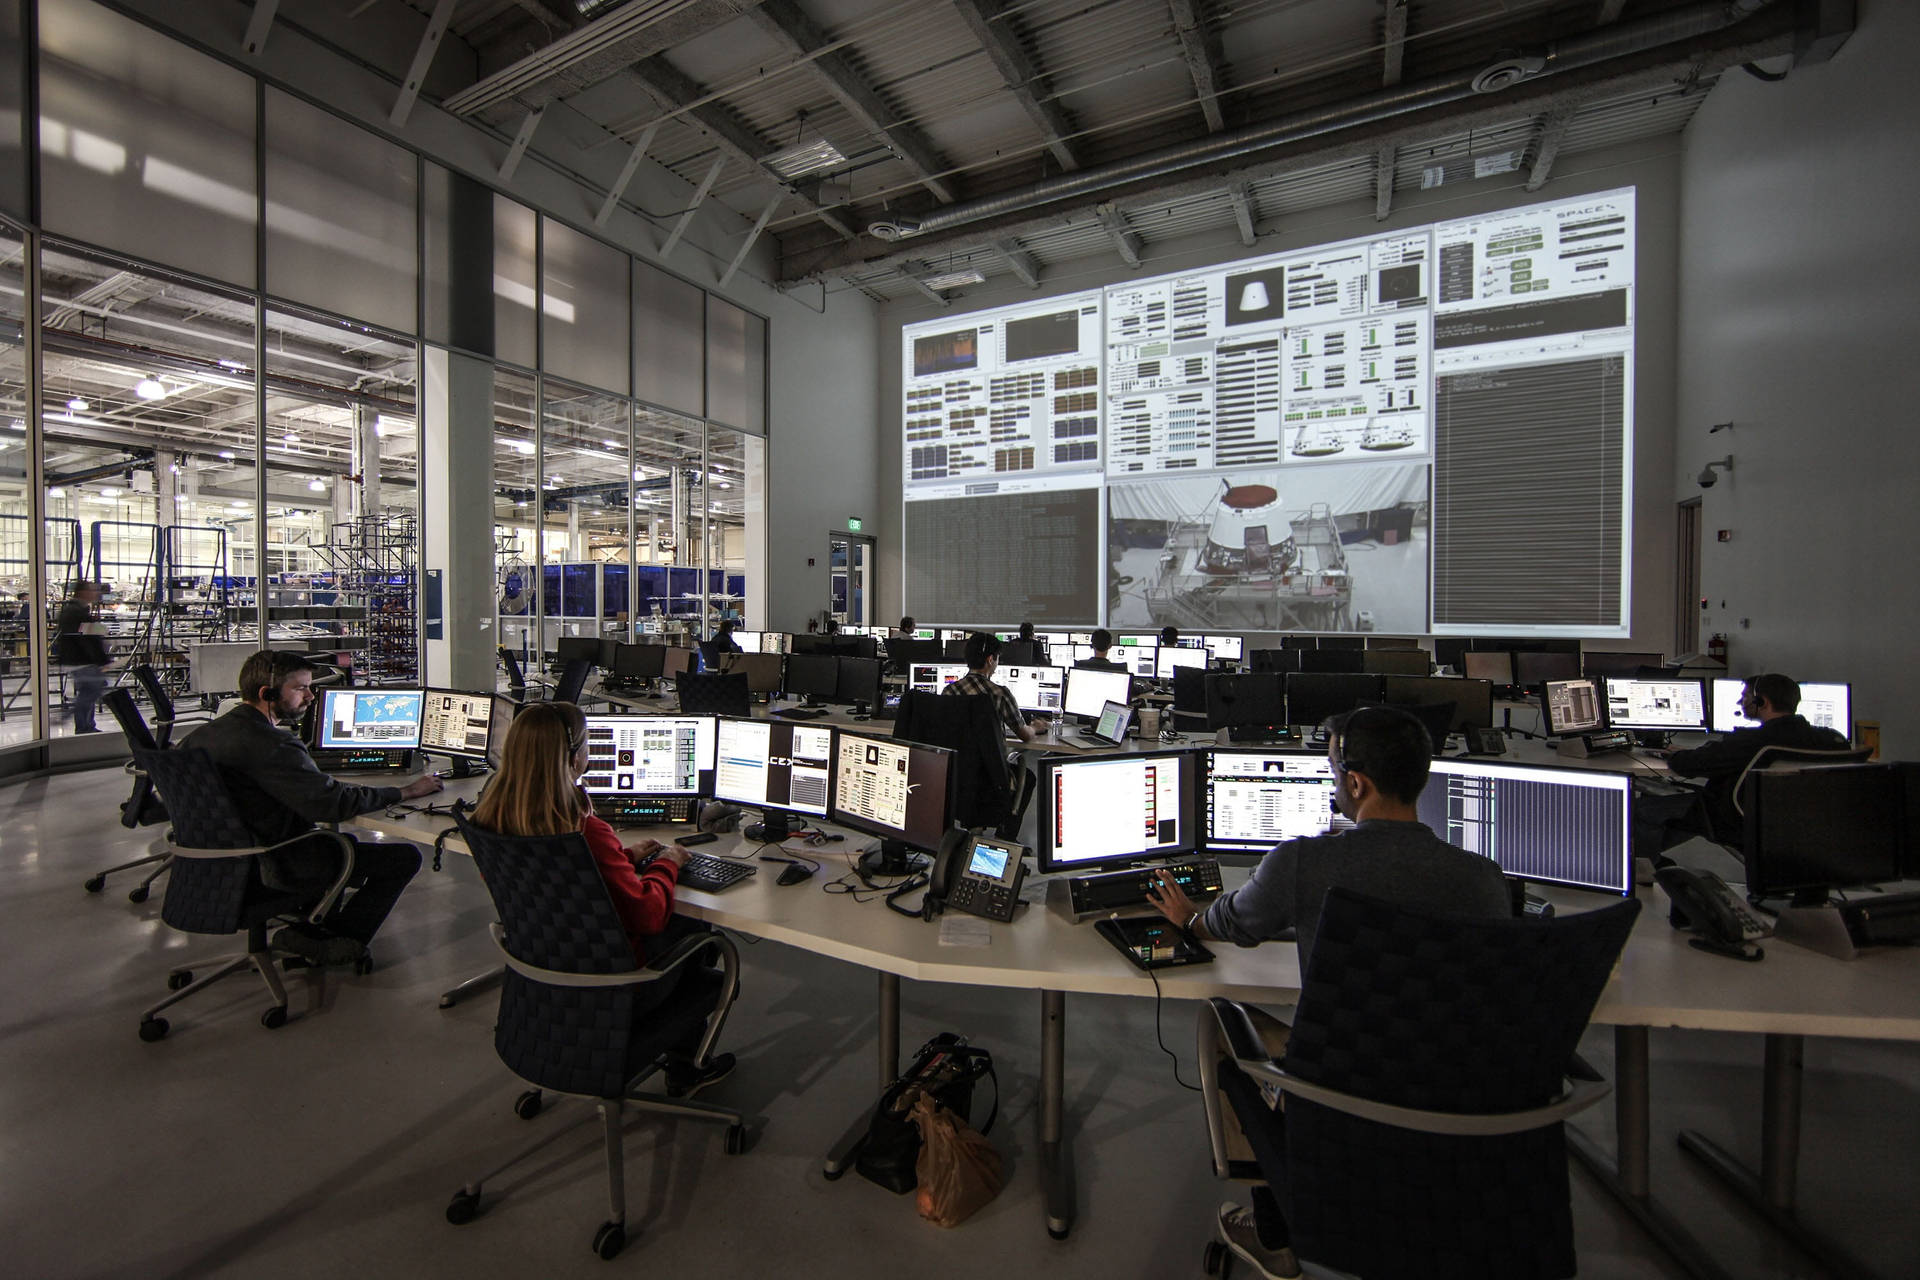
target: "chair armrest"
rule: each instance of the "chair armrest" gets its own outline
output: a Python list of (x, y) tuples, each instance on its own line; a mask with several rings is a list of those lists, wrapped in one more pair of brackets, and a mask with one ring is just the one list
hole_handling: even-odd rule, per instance
[(1430, 1111), (1396, 1106), (1362, 1098), (1294, 1077), (1269, 1059), (1235, 1061), (1250, 1077), (1272, 1083), (1287, 1094), (1360, 1118), (1402, 1129), (1451, 1136), (1494, 1136), (1524, 1132), (1560, 1123), (1606, 1096), (1612, 1089), (1607, 1083), (1564, 1080), (1562, 1092), (1545, 1105), (1517, 1112), (1476, 1114)]
[(722, 969), (731, 976), (737, 966), (737, 953), (730, 939), (717, 932), (693, 936), (683, 940), (663, 956), (640, 969), (606, 974), (587, 974), (541, 968), (518, 958), (507, 948), (505, 928), (497, 921), (489, 924), (489, 931), (509, 967), (527, 977), (549, 985), (575, 987), (619, 987), (654, 982), (681, 966), (703, 950), (718, 948), (722, 953)]
[(258, 857), (293, 845), (318, 839), (334, 843), (342, 855), (342, 869), (307, 916), (309, 922), (318, 923), (344, 890), (354, 870), (354, 845), (350, 838), (336, 831), (320, 828), (271, 845), (234, 848), (202, 848), (180, 845), (174, 841), (170, 829), (164, 842), (169, 852), (178, 857), (211, 859), (247, 856)]

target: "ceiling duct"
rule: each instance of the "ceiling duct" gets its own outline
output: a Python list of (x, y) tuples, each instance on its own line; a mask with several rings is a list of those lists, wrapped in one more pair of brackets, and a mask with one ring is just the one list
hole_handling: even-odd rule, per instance
[(992, 218), (1026, 212), (1047, 204), (1241, 158), (1284, 145), (1403, 116), (1501, 89), (1523, 80), (1562, 73), (1723, 30), (1769, 4), (1772, 0), (1710, 0), (1633, 21), (1618, 23), (1553, 43), (1534, 55), (1506, 56), (1477, 71), (1392, 87), (1346, 101), (1290, 114), (1243, 130), (1209, 137), (1133, 158), (1067, 173), (1012, 192), (933, 210), (917, 219), (895, 216), (869, 224), (868, 233), (889, 241), (944, 231)]

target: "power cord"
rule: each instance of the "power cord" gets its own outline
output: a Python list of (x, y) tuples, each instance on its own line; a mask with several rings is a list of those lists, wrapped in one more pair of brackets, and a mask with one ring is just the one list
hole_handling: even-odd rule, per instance
[(1199, 1086), (1187, 1083), (1180, 1075), (1180, 1060), (1165, 1044), (1162, 1029), (1162, 1010), (1163, 994), (1155, 971), (1149, 968), (1147, 972), (1153, 984), (1155, 992), (1155, 1023), (1156, 1041), (1161, 1051), (1169, 1058), (1173, 1065), (1173, 1077), (1179, 1086), (1190, 1091), (1202, 1092)]

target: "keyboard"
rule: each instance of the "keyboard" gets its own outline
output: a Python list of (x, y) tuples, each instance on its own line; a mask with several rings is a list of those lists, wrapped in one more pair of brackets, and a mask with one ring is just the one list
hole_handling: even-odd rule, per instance
[(801, 707), (780, 710), (770, 713), (784, 718), (797, 719), (816, 719), (828, 715), (828, 708), (809, 708)]
[(692, 854), (678, 876), (679, 886), (707, 892), (718, 892), (756, 873), (757, 868), (751, 864), (699, 854)]

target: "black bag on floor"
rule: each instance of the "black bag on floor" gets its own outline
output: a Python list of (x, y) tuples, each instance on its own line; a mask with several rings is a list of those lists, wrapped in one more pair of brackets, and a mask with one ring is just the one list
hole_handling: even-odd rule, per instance
[(900, 1195), (916, 1189), (916, 1164), (922, 1140), (920, 1129), (912, 1119), (913, 1102), (923, 1093), (955, 1114), (970, 1121), (974, 1086), (983, 1076), (993, 1082), (994, 1099), (986, 1121), (977, 1128), (984, 1135), (997, 1117), (998, 1085), (989, 1051), (968, 1045), (964, 1037), (948, 1032), (934, 1036), (919, 1050), (911, 1066), (884, 1091), (854, 1165), (862, 1176)]

